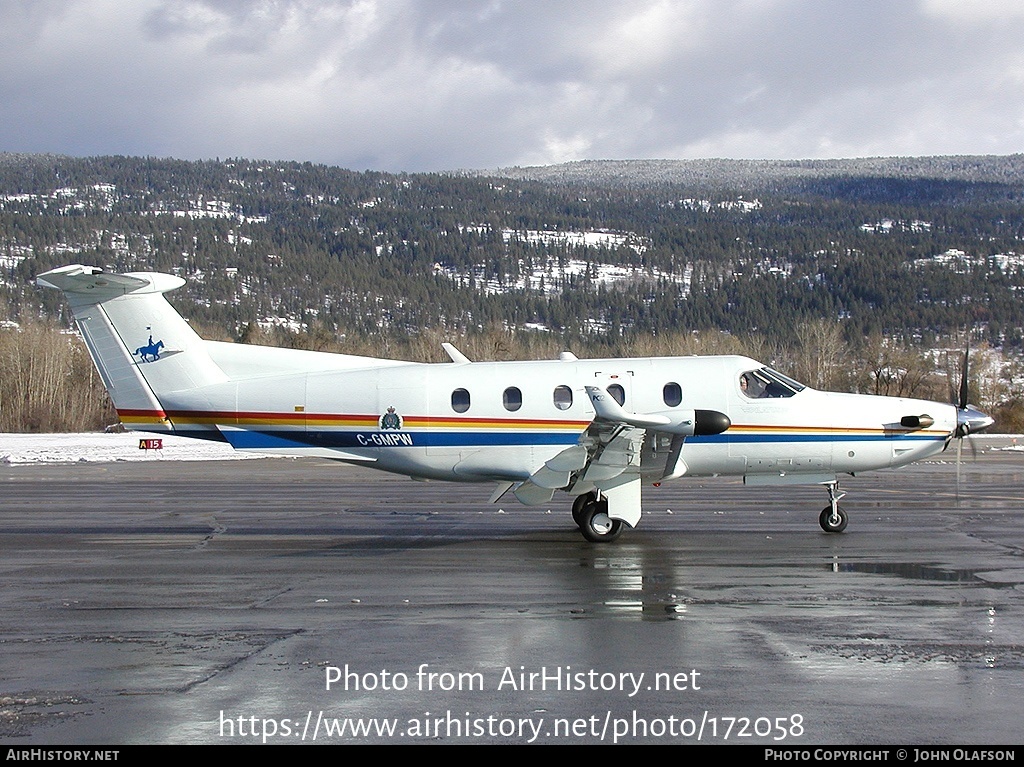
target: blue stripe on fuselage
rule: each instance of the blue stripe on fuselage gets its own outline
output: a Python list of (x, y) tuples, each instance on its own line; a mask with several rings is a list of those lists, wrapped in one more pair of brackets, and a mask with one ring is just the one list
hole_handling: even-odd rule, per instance
[[(313, 432), (260, 430), (224, 431), (224, 437), (238, 449), (323, 447), (332, 448), (415, 447), (471, 447), (537, 445), (576, 445), (580, 436), (576, 433), (484, 432), (447, 432), (391, 431), (373, 432), (317, 431)], [(687, 437), (686, 442), (692, 444), (784, 444), (788, 443), (873, 442), (897, 439), (903, 441), (943, 441), (944, 435), (887, 434), (731, 434), (727, 432), (719, 435)]]
[(479, 432), (417, 432), (409, 431), (353, 432), (331, 431), (304, 432), (296, 431), (247, 431), (226, 431), (225, 436), (233, 446), (240, 449), (321, 447), (336, 448), (415, 447), (463, 447), (537, 445), (577, 445), (579, 433)]

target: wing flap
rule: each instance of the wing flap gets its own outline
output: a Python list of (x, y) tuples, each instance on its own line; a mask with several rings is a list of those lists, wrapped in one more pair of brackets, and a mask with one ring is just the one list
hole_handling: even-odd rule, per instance
[(513, 492), (517, 499), (525, 505), (531, 506), (542, 505), (550, 502), (554, 494), (554, 490), (542, 487), (529, 480), (519, 485)]

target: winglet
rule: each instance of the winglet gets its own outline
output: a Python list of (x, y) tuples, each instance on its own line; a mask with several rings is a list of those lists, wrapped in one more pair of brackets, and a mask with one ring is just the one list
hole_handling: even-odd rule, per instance
[(708, 410), (687, 410), (674, 412), (671, 417), (659, 414), (638, 414), (628, 413), (604, 390), (596, 386), (585, 386), (586, 391), (595, 409), (595, 413), (600, 420), (624, 424), (638, 428), (648, 429), (686, 436), (719, 434), (725, 431), (732, 425), (727, 415), (718, 411)]
[(628, 414), (608, 392), (596, 386), (585, 386), (586, 391), (595, 409), (598, 418), (605, 421), (622, 423), (641, 428), (665, 429), (673, 424), (672, 420), (665, 416), (652, 414)]

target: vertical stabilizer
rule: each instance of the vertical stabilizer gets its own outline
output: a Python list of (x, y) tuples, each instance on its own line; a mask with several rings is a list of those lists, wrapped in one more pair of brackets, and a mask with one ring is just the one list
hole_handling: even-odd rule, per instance
[(59, 289), (64, 292), (95, 364), (123, 421), (132, 428), (156, 431), (174, 430), (165, 410), (174, 409), (176, 392), (186, 393), (201, 387), (227, 381), (227, 376), (210, 358), (203, 341), (167, 302), (162, 294), (185, 283), (180, 278), (160, 273), (111, 274), (92, 267), (73, 265), (46, 272), (37, 278), (38, 284)]

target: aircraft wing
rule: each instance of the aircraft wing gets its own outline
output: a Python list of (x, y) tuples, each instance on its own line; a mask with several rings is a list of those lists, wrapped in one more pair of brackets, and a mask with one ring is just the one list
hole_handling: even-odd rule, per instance
[(610, 516), (634, 527), (640, 517), (640, 488), (641, 472), (647, 462), (658, 462), (656, 445), (663, 442), (668, 447), (654, 472), (662, 477), (676, 476), (686, 471), (680, 460), (681, 448), (686, 436), (720, 433), (732, 425), (726, 415), (717, 411), (697, 410), (675, 411), (671, 415), (627, 413), (605, 390), (595, 386), (586, 386), (586, 391), (594, 407), (595, 417), (576, 445), (568, 448), (552, 458), (513, 491), (523, 504), (538, 505), (549, 502), (555, 490), (563, 489), (576, 496), (597, 491), (608, 499)]
[[(642, 447), (646, 430), (627, 425), (606, 422), (595, 419), (581, 437), (579, 443), (566, 449), (548, 461), (525, 481), (515, 487), (514, 493), (519, 501), (528, 505), (541, 505), (550, 501), (555, 491), (562, 489), (578, 495), (599, 490), (610, 500), (610, 515), (634, 526), (640, 519), (639, 489)], [(615, 504), (612, 497), (635, 497), (635, 502)]]

